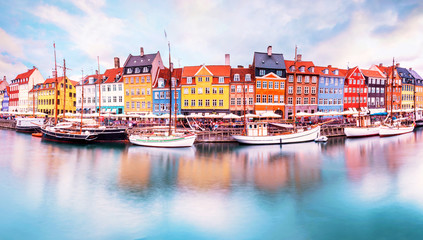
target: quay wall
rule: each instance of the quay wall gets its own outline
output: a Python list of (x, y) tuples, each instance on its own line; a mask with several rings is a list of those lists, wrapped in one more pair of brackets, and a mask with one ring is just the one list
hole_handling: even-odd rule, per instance
[(0, 119), (0, 128), (15, 129), (16, 127), (16, 122), (17, 121), (13, 120)]

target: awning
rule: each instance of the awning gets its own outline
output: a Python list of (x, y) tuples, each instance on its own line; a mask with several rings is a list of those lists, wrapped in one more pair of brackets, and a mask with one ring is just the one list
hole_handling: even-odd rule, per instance
[(110, 113), (111, 111), (111, 109), (107, 109), (106, 112), (106, 113)]
[(118, 111), (116, 109), (111, 109), (113, 110), (110, 112), (115, 113)]

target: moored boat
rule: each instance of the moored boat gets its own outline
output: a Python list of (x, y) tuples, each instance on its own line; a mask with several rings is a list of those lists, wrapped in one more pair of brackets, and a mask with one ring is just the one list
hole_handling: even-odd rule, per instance
[(64, 129), (53, 127), (48, 126), (46, 127), (41, 128), (42, 136), (43, 140), (59, 142), (68, 143), (87, 143), (91, 142), (97, 138), (99, 134), (88, 132), (90, 131), (81, 132), (71, 131)]
[(182, 147), (189, 147), (193, 146), (194, 142), (195, 142), (196, 136), (195, 134), (175, 134), (167, 136), (163, 135), (132, 135), (129, 137), (129, 141), (133, 144), (142, 146), (153, 147), (175, 148)]
[(16, 121), (16, 131), (26, 133), (32, 133), (37, 132), (44, 123), (45, 118), (17, 118)]
[(344, 132), (347, 137), (362, 137), (375, 136), (379, 135), (379, 130), (380, 126), (369, 126), (365, 127), (346, 127), (344, 128)]
[(382, 137), (392, 136), (404, 134), (408, 133), (413, 132), (415, 125), (413, 124), (410, 126), (405, 126), (398, 124), (392, 126), (388, 125), (384, 125), (380, 127), (379, 135)]

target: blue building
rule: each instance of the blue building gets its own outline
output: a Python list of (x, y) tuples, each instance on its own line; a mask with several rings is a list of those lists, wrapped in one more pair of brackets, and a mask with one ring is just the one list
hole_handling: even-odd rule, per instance
[(2, 112), (6, 112), (9, 111), (9, 87), (4, 88), (6, 89), (0, 91), (0, 95), (4, 95), (3, 102), (2, 100), (1, 110)]
[(153, 96), (153, 114), (159, 115), (168, 114), (170, 107), (170, 95), (172, 99), (172, 114), (176, 113), (175, 112), (175, 98), (174, 94), (176, 90), (176, 102), (177, 114), (181, 114), (181, 84), (182, 68), (173, 69), (172, 74), (172, 93), (170, 94), (169, 84), (170, 72), (168, 68), (164, 68), (159, 70), (159, 75), (157, 81), (153, 84), (152, 88)]
[(326, 67), (316, 67), (319, 74), (318, 93), (318, 111), (323, 112), (328, 112), (333, 111), (342, 112), (343, 110), (344, 83), (346, 72), (346, 70), (335, 68), (330, 65)]

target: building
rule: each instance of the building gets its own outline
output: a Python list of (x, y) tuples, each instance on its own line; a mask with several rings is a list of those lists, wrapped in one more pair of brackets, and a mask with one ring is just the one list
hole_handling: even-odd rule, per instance
[(12, 80), (11, 87), (12, 87), (10, 99), (10, 110), (13, 111), (26, 112), (31, 111), (29, 101), (29, 92), (36, 84), (43, 83), (44, 79), (41, 74), (37, 68), (33, 67), (33, 68), (24, 73), (17, 75), (15, 79)]
[(369, 109), (384, 111), (385, 107), (385, 84), (386, 76), (379, 70), (367, 70), (363, 69), (361, 70), (365, 78), (365, 84), (367, 85), (368, 89), (368, 101), (367, 105)]
[[(66, 84), (63, 77), (57, 77), (58, 84), (57, 93), (57, 104), (58, 114), (69, 113), (76, 113), (76, 87), (77, 82), (66, 78)], [(56, 87), (55, 78), (49, 78), (37, 89), (38, 93), (38, 111), (48, 114), (51, 117), (55, 116), (56, 102), (56, 96), (55, 91)]]
[(5, 75), (1, 81), (0, 79), (0, 91), (3, 90), (7, 89), (6, 88), (7, 86), (8, 88), (9, 84), (6, 79), (6, 77)]
[(125, 113), (139, 113), (144, 114), (152, 112), (152, 104), (153, 100), (152, 95), (152, 89), (153, 81), (157, 81), (159, 69), (164, 68), (162, 60), (159, 52), (152, 54), (144, 54), (144, 50), (141, 46), (139, 56), (129, 55), (123, 67), (124, 69), (123, 75), (124, 83), (124, 93)]
[(381, 64), (377, 65), (373, 65), (370, 69), (371, 70), (379, 70), (386, 76), (387, 76), (388, 81), (385, 81), (386, 85), (385, 87), (386, 91), (385, 98), (385, 103), (387, 111), (391, 110), (391, 105), (393, 110), (401, 109), (401, 101), (402, 87), (401, 78), (400, 78), (396, 69), (396, 66), (390, 66), (386, 67)]
[(30, 111), (34, 112), (38, 112), (38, 95), (39, 91), (38, 91), (42, 85), (43, 84), (37, 84), (30, 90), (28, 94), (29, 94), (29, 105)]
[(124, 110), (124, 85), (122, 76), (123, 72), (123, 68), (121, 68), (119, 62), (119, 58), (115, 57), (114, 61), (115, 63), (114, 68), (106, 70), (101, 79), (101, 96), (102, 100), (101, 107), (101, 111), (106, 113), (123, 114)]
[(344, 85), (344, 110), (355, 109), (359, 111), (367, 107), (367, 92), (368, 88), (365, 82), (365, 78), (360, 68), (359, 67), (355, 67), (348, 70), (346, 74)]
[(220, 114), (229, 113), (229, 87), (231, 72), (231, 67), (228, 65), (204, 65), (200, 66), (192, 66), (184, 67), (182, 72), (181, 93), (181, 108), (182, 114), (199, 113), (203, 114), (207, 113)]
[(302, 55), (298, 54), (296, 58), (296, 62), (289, 60), (285, 60), (285, 66), (287, 67), (286, 74), (288, 79), (286, 84), (288, 89), (286, 93), (286, 113), (285, 117), (290, 119), (295, 107), (296, 112), (314, 113), (317, 112), (318, 103), (317, 105), (318, 93), (317, 95), (318, 81), (319, 73), (317, 72), (313, 62), (311, 61), (302, 61)]
[[(170, 72), (168, 68), (164, 68), (159, 70), (159, 75), (158, 79), (153, 86), (153, 114), (159, 115), (168, 114), (170, 109), (170, 97), (172, 100), (172, 114), (174, 114), (176, 109), (177, 114), (181, 114), (181, 88), (182, 68), (173, 69), (172, 74), (172, 91), (170, 95), (170, 82), (169, 80), (170, 76)], [(176, 108), (175, 106), (175, 90), (176, 92)]]
[(6, 112), (9, 111), (9, 96), (10, 88), (8, 85), (4, 90), (0, 90), (0, 95), (2, 96), (2, 100), (1, 109), (0, 109), (2, 112)]
[(329, 112), (331, 111), (342, 112), (344, 108), (343, 105), (344, 89), (344, 85), (346, 70), (333, 67), (330, 64), (326, 67), (315, 67), (315, 71), (319, 74), (318, 87), (318, 112)]
[(409, 71), (405, 68), (399, 67), (398, 63), (396, 68), (398, 73), (398, 74), (401, 79), (402, 86), (401, 91), (401, 109), (413, 109), (414, 107), (414, 88), (415, 80), (414, 78)]
[[(255, 84), (254, 71), (252, 67), (246, 68), (241, 67), (243, 66), (238, 66), (238, 68), (231, 68), (230, 89), (230, 105), (229, 103), (230, 112), (239, 115), (244, 115), (244, 110), (246, 114), (247, 113), (254, 113)], [(245, 99), (245, 102), (242, 100)]]
[[(102, 79), (102, 75), (98, 73), (98, 70), (96, 70), (96, 74), (90, 75), (85, 76), (83, 80), (78, 82), (76, 86), (76, 94), (77, 98), (76, 109), (77, 112), (81, 112), (82, 109), (84, 113), (94, 113), (98, 112), (99, 108), (99, 92), (98, 79)], [(83, 92), (84, 98), (82, 99), (82, 90)], [(83, 110), (82, 107), (82, 102), (83, 100)]]
[(415, 97), (416, 105), (415, 103), (416, 108), (423, 108), (423, 79), (416, 71), (411, 68), (408, 70), (415, 80)]
[(274, 112), (280, 115), (284, 116), (285, 112), (285, 94), (286, 72), (285, 62), (283, 54), (272, 53), (272, 46), (268, 46), (267, 52), (254, 52), (253, 62), (252, 67), (254, 71), (255, 81), (256, 85), (255, 92), (255, 113), (260, 114), (270, 111)]

